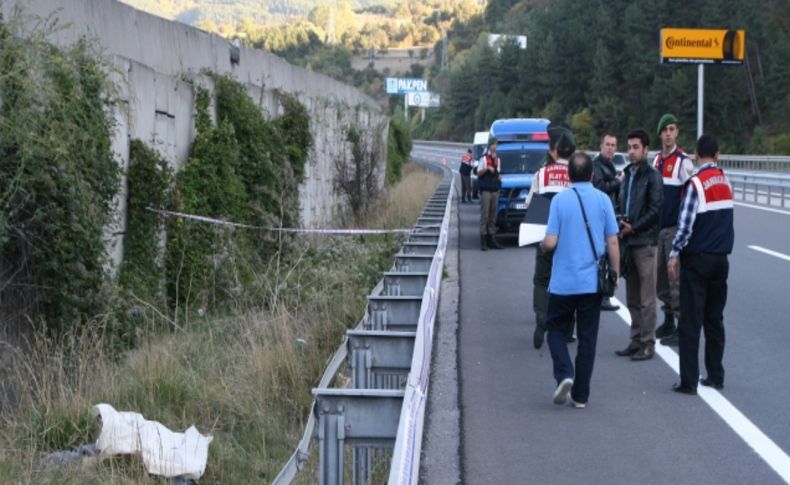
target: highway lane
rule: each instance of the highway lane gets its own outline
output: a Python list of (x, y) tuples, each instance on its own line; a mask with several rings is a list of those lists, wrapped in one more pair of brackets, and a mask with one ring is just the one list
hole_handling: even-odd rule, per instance
[[(627, 326), (615, 313), (603, 313), (591, 404), (586, 410), (559, 409), (549, 401), (554, 386), (548, 351), (532, 349), (531, 278), (535, 253), (529, 248), (516, 248), (514, 239), (506, 251), (480, 253), (477, 238), (478, 205), (459, 206), (461, 294), (459, 335), (464, 475), (466, 483), (517, 483), (545, 481), (552, 483), (665, 482), (672, 481), (710, 483), (781, 483), (781, 479), (699, 398), (674, 395), (669, 388), (678, 378), (659, 358), (642, 364), (615, 357), (612, 351), (627, 344)], [(790, 270), (790, 262), (749, 249), (748, 245), (758, 245), (790, 255), (790, 215), (738, 206), (736, 213), (736, 247), (731, 260), (730, 297), (725, 316), (728, 344), (725, 356), (727, 379), (723, 395), (787, 453), (790, 448), (790, 421), (784, 416), (790, 396), (785, 369), (790, 358), (785, 349), (790, 340), (789, 305), (786, 288)], [(480, 293), (490, 295), (486, 301), (479, 297)]]

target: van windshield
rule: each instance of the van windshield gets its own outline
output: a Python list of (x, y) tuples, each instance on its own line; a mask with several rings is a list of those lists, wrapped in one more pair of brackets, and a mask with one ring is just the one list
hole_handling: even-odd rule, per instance
[(546, 152), (545, 150), (518, 150), (516, 151), (499, 151), (498, 155), (501, 161), (501, 174), (524, 173), (534, 173), (540, 168)]

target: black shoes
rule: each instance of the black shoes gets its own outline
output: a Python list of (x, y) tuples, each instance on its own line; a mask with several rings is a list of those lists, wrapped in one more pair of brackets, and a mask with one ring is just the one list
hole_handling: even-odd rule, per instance
[(630, 357), (636, 354), (641, 350), (640, 346), (631, 342), (624, 350), (615, 351), (616, 355), (624, 357)]
[(489, 247), (493, 249), (505, 249), (504, 246), (503, 246), (499, 243), (494, 235), (487, 235), (486, 238)]
[(697, 395), (697, 391), (696, 388), (693, 388), (682, 385), (678, 383), (677, 383), (673, 385), (672, 390), (675, 392), (683, 394), (692, 395)]
[(719, 390), (723, 389), (723, 383), (717, 383), (713, 382), (710, 378), (701, 378), (699, 382), (700, 382), (700, 384), (707, 387), (711, 387), (717, 390)]
[(654, 357), (655, 353), (653, 346), (649, 345), (644, 345), (638, 352), (634, 354), (630, 357), (632, 361), (644, 361), (652, 359)]
[(665, 319), (663, 324), (659, 326), (656, 330), (656, 338), (660, 338), (667, 337), (671, 335), (677, 331), (674, 315), (670, 313), (665, 313)]
[(601, 306), (601, 310), (606, 311), (615, 311), (619, 309), (619, 305), (616, 305), (612, 303), (610, 298), (603, 298)]
[(660, 342), (663, 345), (668, 346), (679, 347), (679, 338), (677, 328), (673, 333), (661, 339)]

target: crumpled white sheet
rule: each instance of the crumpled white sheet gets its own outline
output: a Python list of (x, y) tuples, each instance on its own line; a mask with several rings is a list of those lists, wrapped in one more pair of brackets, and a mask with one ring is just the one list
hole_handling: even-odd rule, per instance
[(102, 429), (96, 444), (102, 455), (131, 454), (140, 454), (149, 473), (166, 477), (180, 477), (197, 480), (202, 476), (206, 467), (208, 455), (208, 447), (214, 437), (201, 435), (193, 425), (183, 433), (173, 432), (159, 422), (146, 420), (141, 414), (133, 412), (118, 412), (110, 404), (99, 404), (93, 407), (93, 414), (102, 418)]

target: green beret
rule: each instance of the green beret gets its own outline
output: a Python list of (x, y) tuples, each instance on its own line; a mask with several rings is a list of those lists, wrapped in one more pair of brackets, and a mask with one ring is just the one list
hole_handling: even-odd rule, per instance
[(673, 114), (667, 113), (660, 118), (658, 125), (657, 134), (660, 135), (664, 128), (671, 124), (677, 124), (678, 122), (677, 118)]

